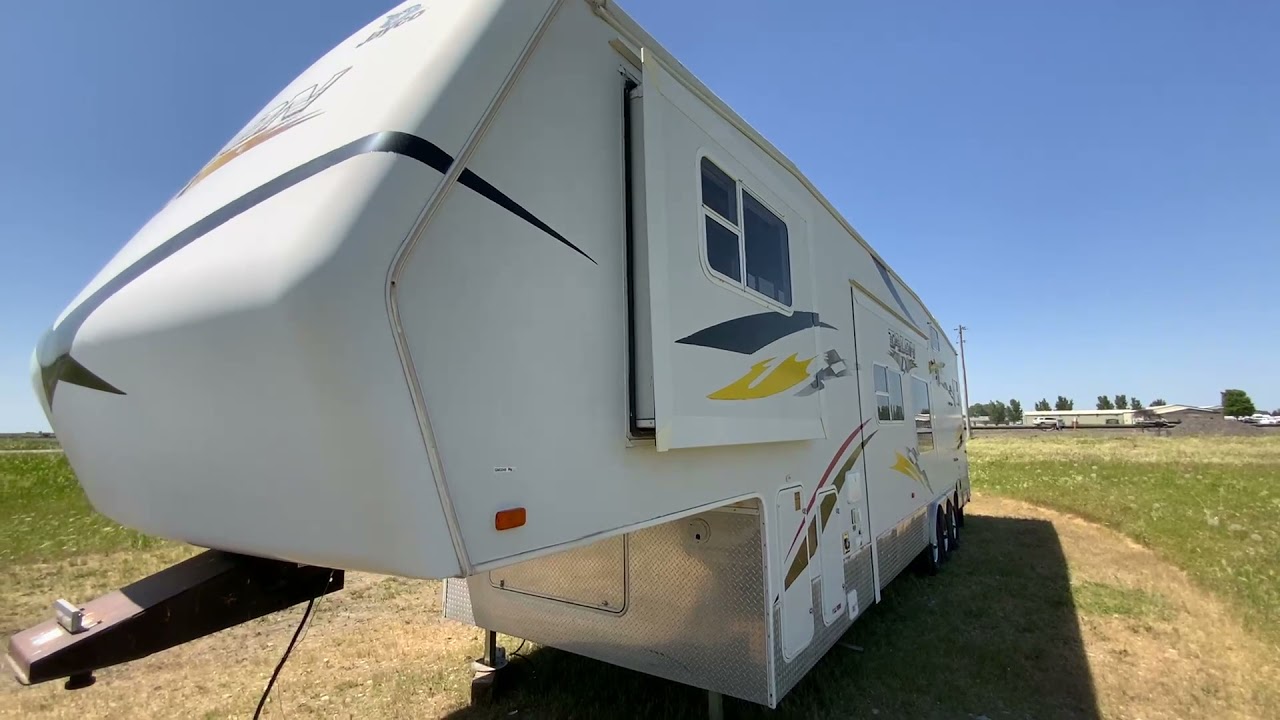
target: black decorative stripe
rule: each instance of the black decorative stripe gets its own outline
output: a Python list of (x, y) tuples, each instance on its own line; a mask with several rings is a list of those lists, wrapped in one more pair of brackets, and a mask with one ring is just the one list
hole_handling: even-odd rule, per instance
[(597, 265), (596, 261), (575, 245), (492, 185), (468, 169), (464, 169), (459, 178), (459, 183), (471, 189), (492, 202), (500, 206), (558, 240), (563, 244)]
[(916, 321), (906, 306), (901, 296), (886, 267), (879, 260), (875, 260), (875, 264), (883, 280), (887, 286), (893, 298), (908, 320), (914, 325)]
[(704, 329), (676, 341), (678, 343), (720, 349), (749, 355), (782, 338), (806, 329), (816, 327), (835, 329), (834, 327), (819, 320), (817, 313), (798, 311), (789, 316), (774, 312), (769, 312), (735, 318)]
[[(70, 357), (70, 351), (75, 335), (88, 317), (110, 297), (140, 276), (191, 243), (245, 212), (301, 182), (349, 159), (364, 154), (386, 152), (414, 159), (442, 173), (447, 173), (454, 160), (450, 154), (423, 138), (403, 132), (385, 131), (368, 135), (323, 154), (278, 176), (221, 207), (157, 246), (105, 283), (69, 313), (65, 319), (42, 337), (37, 350), (47, 399), (51, 407), (54, 388), (59, 381), (68, 382), (90, 388), (123, 394)], [(469, 170), (464, 170), (460, 178), (461, 183), (546, 233), (571, 249), (595, 263), (587, 254), (528, 211)]]
[(41, 368), (42, 382), (48, 403), (52, 405), (55, 390), (58, 382), (65, 382), (105, 392), (122, 395), (126, 394), (89, 370), (68, 354), (63, 354), (57, 358), (50, 364)]

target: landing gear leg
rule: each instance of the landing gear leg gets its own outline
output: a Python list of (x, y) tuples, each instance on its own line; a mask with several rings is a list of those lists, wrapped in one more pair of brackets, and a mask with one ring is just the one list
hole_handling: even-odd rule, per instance
[(723, 694), (712, 691), (708, 691), (708, 720), (723, 720), (724, 715), (723, 704)]
[(498, 656), (499, 648), (497, 642), (497, 632), (492, 630), (485, 630), (485, 650), (483, 658), (485, 665), (492, 667), (498, 667)]
[(499, 646), (497, 642), (497, 632), (492, 630), (485, 630), (484, 653), (482, 659), (472, 662), (474, 675), (471, 685), (471, 704), (475, 706), (488, 704), (494, 700), (500, 672), (507, 664), (505, 649)]

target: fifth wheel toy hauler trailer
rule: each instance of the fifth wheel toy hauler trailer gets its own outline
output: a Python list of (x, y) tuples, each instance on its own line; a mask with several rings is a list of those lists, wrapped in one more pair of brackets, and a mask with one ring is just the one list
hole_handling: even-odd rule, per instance
[[(260, 615), (337, 588), (342, 569), (444, 580), (446, 615), (486, 628), (773, 707), (915, 558), (934, 564), (946, 553), (970, 494), (954, 349), (921, 301), (797, 169), (610, 1), (476, 0), (404, 4), (350, 36), (281, 92), (157, 213), (64, 311), (40, 342), (32, 365), (36, 391), (94, 508), (126, 526), (217, 551), (204, 565), (150, 578), (152, 592), (124, 589), (125, 611), (102, 601), (14, 637), (9, 657), (24, 682), (73, 675), (138, 656), (246, 619), (214, 616), (216, 603), (189, 601), (247, 572), (258, 580)], [(158, 606), (186, 602), (192, 626), (172, 627), (177, 615)]]

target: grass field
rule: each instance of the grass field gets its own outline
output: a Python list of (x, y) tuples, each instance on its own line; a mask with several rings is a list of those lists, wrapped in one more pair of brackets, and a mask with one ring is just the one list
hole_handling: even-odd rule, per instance
[(60, 446), (56, 438), (24, 437), (0, 437), (0, 451), (33, 450), (58, 449)]
[[(936, 578), (903, 575), (773, 714), (731, 700), (728, 709), (738, 717), (1077, 718), (1280, 717), (1280, 673), (1275, 645), (1277, 537), (1267, 518), (1279, 509), (1280, 444), (1270, 439), (1067, 438), (1039, 435), (1014, 439), (978, 439), (971, 449), (975, 496), (959, 552)], [(493, 708), (467, 709), (468, 658), (480, 650), (478, 630), (439, 619), (439, 583), (350, 574), (347, 589), (327, 598), (283, 675), (266, 717), (578, 717), (613, 716), (704, 717), (704, 697), (690, 688), (546, 648), (524, 649), (529, 660), (517, 660), (515, 685)], [(120, 528), (91, 511), (61, 454), (0, 454), (0, 636), (47, 617), (54, 596), (88, 599), (180, 559), (194, 550)], [(297, 619), (294, 609), (101, 674), (97, 686), (68, 694), (52, 683), (30, 689), (0, 680), (0, 717), (247, 717)], [(1099, 525), (1021, 502), (1060, 508), (1122, 531), (1141, 545)]]
[(111, 552), (126, 549), (145, 549), (161, 542), (136, 532), (123, 528), (97, 513), (90, 507), (65, 458), (61, 453), (0, 453), (0, 574), (13, 565), (55, 561), (78, 554)]
[(1046, 434), (1033, 437), (984, 439), (971, 447), (972, 478), (975, 488), (1070, 512), (1117, 529), (1187, 571), (1202, 587), (1230, 598), (1252, 627), (1280, 648), (1280, 436), (1257, 438), (1164, 438), (1138, 437), (1095, 439)]

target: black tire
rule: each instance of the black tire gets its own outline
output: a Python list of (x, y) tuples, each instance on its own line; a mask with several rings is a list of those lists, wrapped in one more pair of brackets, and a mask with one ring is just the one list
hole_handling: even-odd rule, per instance
[(950, 503), (948, 502), (943, 505), (940, 505), (936, 513), (936, 526), (935, 530), (942, 539), (942, 559), (944, 563), (949, 559), (953, 550), (952, 538), (950, 530), (951, 524), (951, 516)]
[(947, 524), (946, 528), (948, 535), (948, 549), (949, 553), (954, 553), (960, 547), (958, 518), (959, 508), (957, 504), (949, 503), (946, 515)]
[[(936, 543), (929, 543), (917, 557), (915, 563), (919, 572), (927, 576), (934, 576), (938, 574), (945, 559), (944, 549)], [(937, 516), (935, 532), (938, 532), (937, 537), (945, 542), (945, 535), (941, 533), (942, 527), (942, 516), (940, 512)]]

